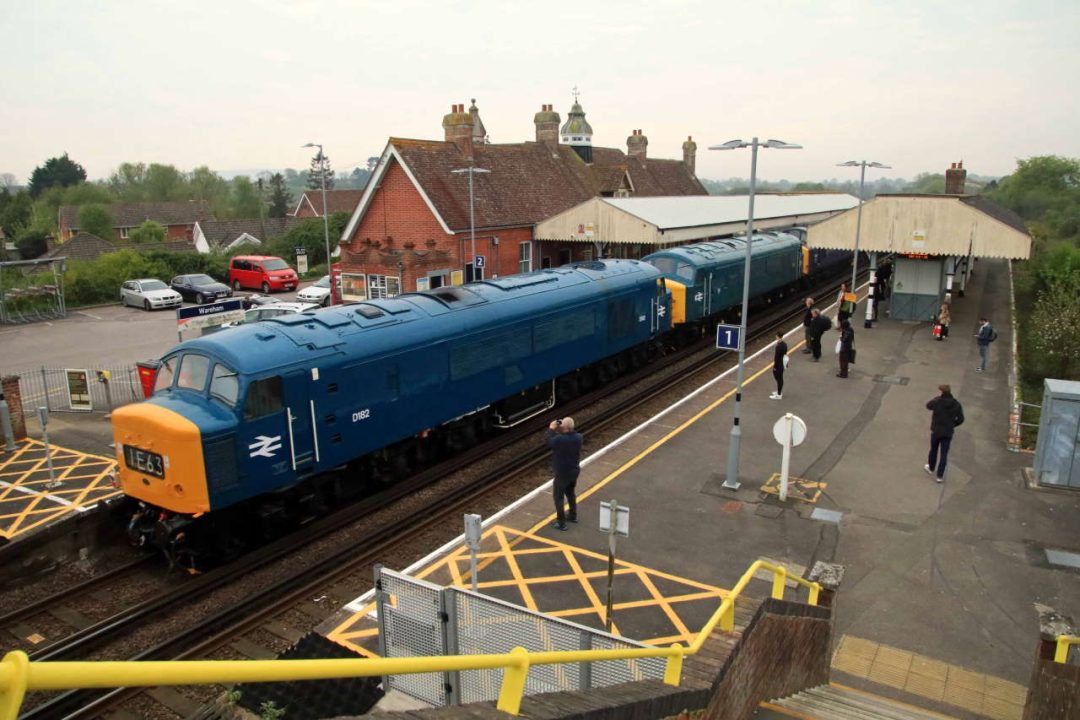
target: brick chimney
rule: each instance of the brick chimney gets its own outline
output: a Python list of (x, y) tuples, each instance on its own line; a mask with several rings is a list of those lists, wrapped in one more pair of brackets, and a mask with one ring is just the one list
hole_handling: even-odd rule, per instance
[(950, 168), (945, 172), (945, 194), (958, 195), (965, 194), (966, 176), (966, 170), (963, 169), (962, 161), (956, 163), (952, 163)]
[(632, 134), (627, 140), (628, 155), (637, 158), (643, 163), (646, 159), (648, 142), (647, 137), (643, 135), (641, 129), (633, 130)]
[(465, 157), (473, 159), (473, 133), (472, 116), (465, 109), (464, 104), (454, 104), (449, 114), (445, 115), (442, 122), (445, 132), (445, 140), (455, 144)]
[(691, 175), (696, 175), (695, 167), (696, 163), (696, 151), (697, 147), (696, 143), (692, 141), (692, 136), (688, 136), (688, 139), (682, 144), (683, 154), (683, 161)]
[(534, 122), (536, 130), (536, 141), (547, 145), (553, 152), (556, 151), (559, 143), (559, 128), (561, 121), (559, 113), (553, 111), (553, 105), (549, 104), (543, 104), (540, 112), (535, 114), (534, 118)]

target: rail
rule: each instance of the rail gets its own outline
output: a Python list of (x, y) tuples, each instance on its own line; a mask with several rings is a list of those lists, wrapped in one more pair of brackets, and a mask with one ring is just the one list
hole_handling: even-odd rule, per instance
[(1055, 662), (1063, 664), (1067, 662), (1070, 648), (1074, 645), (1080, 645), (1080, 636), (1072, 636), (1062, 635), (1057, 637), (1055, 656), (1054, 658)]
[(519, 711), (529, 668), (534, 665), (577, 663), (655, 657), (667, 657), (664, 683), (677, 686), (680, 681), (684, 656), (695, 655), (718, 625), (723, 632), (734, 630), (735, 601), (758, 572), (764, 569), (772, 574), (771, 597), (782, 600), (788, 578), (807, 588), (809, 605), (817, 605), (820, 584), (787, 573), (784, 567), (758, 559), (750, 566), (688, 647), (677, 643), (665, 648), (541, 652), (531, 653), (520, 647), (502, 654), (433, 657), (315, 660), (182, 661), (31, 662), (25, 652), (15, 651), (6, 654), (0, 664), (0, 720), (16, 720), (25, 692), (67, 689), (289, 681), (471, 670), (504, 669), (497, 708), (515, 716)]

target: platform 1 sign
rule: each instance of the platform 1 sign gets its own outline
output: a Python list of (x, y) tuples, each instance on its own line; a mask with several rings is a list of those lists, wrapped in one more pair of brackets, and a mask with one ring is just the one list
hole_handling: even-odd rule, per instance
[(205, 328), (220, 325), (227, 322), (238, 322), (244, 319), (243, 305), (241, 299), (230, 299), (221, 302), (186, 308), (177, 309), (177, 318), (178, 330)]
[(738, 325), (717, 324), (716, 349), (739, 351), (741, 344), (742, 328)]

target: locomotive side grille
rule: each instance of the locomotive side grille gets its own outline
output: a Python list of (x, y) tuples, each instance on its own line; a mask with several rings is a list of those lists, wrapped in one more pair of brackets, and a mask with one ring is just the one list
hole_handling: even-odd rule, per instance
[(331, 436), (331, 442), (334, 444), (340, 444), (342, 441), (342, 436), (340, 433), (336, 433)]
[(332, 413), (324, 416), (324, 422), (327, 424), (333, 424), (336, 420), (336, 415)]
[(327, 393), (338, 393), (338, 383), (329, 383), (327, 386)]
[(207, 486), (212, 496), (218, 492), (234, 488), (239, 482), (236, 462), (235, 435), (231, 433), (205, 443), (204, 454)]

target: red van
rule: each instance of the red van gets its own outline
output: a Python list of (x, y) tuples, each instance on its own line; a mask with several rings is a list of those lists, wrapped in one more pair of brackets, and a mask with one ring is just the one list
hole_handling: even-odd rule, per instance
[(265, 294), (275, 290), (286, 291), (296, 289), (298, 281), (298, 275), (283, 259), (272, 256), (235, 256), (230, 262), (228, 280), (233, 289), (238, 290), (242, 288), (259, 289)]

